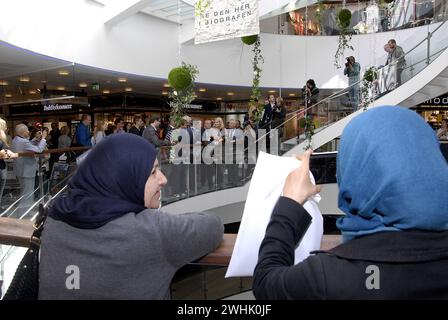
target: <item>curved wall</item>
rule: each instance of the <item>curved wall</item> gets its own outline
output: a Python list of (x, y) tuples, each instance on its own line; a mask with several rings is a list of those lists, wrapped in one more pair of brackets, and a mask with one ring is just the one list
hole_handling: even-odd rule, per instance
[[(107, 27), (103, 24), (109, 13), (105, 7), (99, 6), (88, 0), (73, 0), (69, 1), (51, 0), (30, 1), (22, 0), (2, 0), (0, 6), (0, 39), (26, 49), (65, 60), (106, 69), (155, 77), (165, 78), (172, 67), (178, 65), (182, 60), (198, 65), (200, 72), (198, 82), (231, 85), (252, 86), (252, 55), (251, 48), (243, 45), (239, 39), (230, 40), (201, 45), (185, 44), (179, 46), (181, 28), (175, 24), (157, 19), (140, 13), (129, 17), (113, 27)], [(265, 60), (261, 85), (268, 87), (298, 88), (302, 86), (308, 78), (314, 78), (319, 87), (334, 88), (346, 87), (347, 81), (342, 69), (336, 69), (333, 65), (333, 57), (337, 47), (338, 37), (305, 37), (262, 34), (262, 49)], [(363, 70), (366, 66), (385, 64), (386, 56), (382, 46), (392, 37), (406, 50), (425, 37), (428, 26), (394, 32), (354, 36), (352, 43), (357, 52), (347, 51), (346, 55), (354, 55), (361, 64)]]

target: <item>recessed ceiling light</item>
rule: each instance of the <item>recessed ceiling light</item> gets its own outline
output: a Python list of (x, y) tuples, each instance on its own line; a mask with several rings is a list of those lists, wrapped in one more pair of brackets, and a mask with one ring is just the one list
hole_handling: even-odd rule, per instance
[(122, 78), (118, 78), (118, 82), (125, 83), (123, 82), (127, 82), (127, 78), (126, 78), (120, 77)]
[(43, 80), (40, 82), (46, 84), (48, 82), (45, 80)]
[(129, 87), (125, 88), (125, 91), (128, 92), (132, 92), (133, 90), (133, 88)]
[(290, 93), (289, 96), (291, 97), (295, 97), (297, 95), (293, 93)]
[(30, 78), (26, 76), (23, 76), (19, 78), (19, 81), (24, 82), (29, 82), (30, 80)]
[(171, 86), (167, 83), (166, 82), (163, 86), (163, 87), (168, 88)]
[(204, 88), (201, 88), (200, 87), (199, 92), (205, 92), (208, 91)]
[(7, 98), (10, 98), (14, 95), (10, 94), (5, 94), (6, 99)]
[(63, 90), (61, 91), (65, 90), (65, 87), (63, 86), (59, 86), (58, 85), (57, 90)]
[(67, 70), (59, 70), (58, 73), (59, 75), (66, 76), (70, 74)]
[(168, 92), (167, 91), (163, 91), (162, 94), (163, 95), (168, 95)]
[(270, 90), (267, 92), (272, 93), (276, 93), (276, 90)]
[(230, 96), (234, 96), (234, 93), (232, 92), (228, 92), (227, 95)]
[(216, 98), (216, 100), (221, 101), (222, 99), (223, 98), (220, 97)]
[(0, 80), (0, 85), (3, 86), (7, 86), (8, 84), (8, 82), (4, 80)]
[(30, 89), (29, 94), (37, 94), (37, 91), (35, 90), (31, 90)]
[(102, 90), (103, 94), (108, 94), (111, 92), (108, 90), (103, 90), (103, 92)]
[(79, 83), (79, 87), (84, 88), (86, 88), (88, 86), (87, 83), (86, 83), (82, 82), (84, 83)]
[(61, 96), (65, 96), (64, 97), (68, 95), (64, 94)]

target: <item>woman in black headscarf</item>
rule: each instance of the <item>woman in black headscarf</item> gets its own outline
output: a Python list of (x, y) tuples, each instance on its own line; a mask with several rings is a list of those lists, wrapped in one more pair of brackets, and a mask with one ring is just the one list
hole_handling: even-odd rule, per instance
[(172, 215), (159, 211), (161, 188), (168, 182), (160, 169), (156, 157), (157, 151), (149, 142), (139, 136), (124, 134), (107, 137), (91, 151), (70, 182), (68, 193), (56, 199), (50, 209), (42, 237), (39, 277), (40, 276), (39, 299), (170, 299), (169, 287), (174, 274), (181, 266), (202, 256), (215, 249), (222, 239), (223, 227), (219, 218), (203, 213), (193, 213), (181, 215)]

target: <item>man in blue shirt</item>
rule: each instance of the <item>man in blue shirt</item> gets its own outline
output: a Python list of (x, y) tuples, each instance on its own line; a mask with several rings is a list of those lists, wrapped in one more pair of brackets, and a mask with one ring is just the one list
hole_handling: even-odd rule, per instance
[(90, 131), (91, 117), (88, 115), (84, 114), (83, 116), (82, 114), (81, 122), (78, 126), (76, 130), (75, 136), (76, 140), (76, 144), (80, 146), (91, 146), (91, 138)]

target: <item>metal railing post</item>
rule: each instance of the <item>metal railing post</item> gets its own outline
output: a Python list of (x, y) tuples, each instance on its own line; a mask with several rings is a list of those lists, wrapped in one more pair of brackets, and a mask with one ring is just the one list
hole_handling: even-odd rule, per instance
[(427, 45), (427, 57), (426, 64), (429, 65), (430, 63), (431, 51), (430, 53), (431, 49), (430, 51), (431, 39), (432, 35), (430, 31), (428, 29)]
[(42, 168), (43, 162), (43, 154), (39, 154), (38, 159), (38, 174), (40, 193), (39, 191), (39, 196), (41, 199), (44, 195), (43, 180), (43, 172)]

